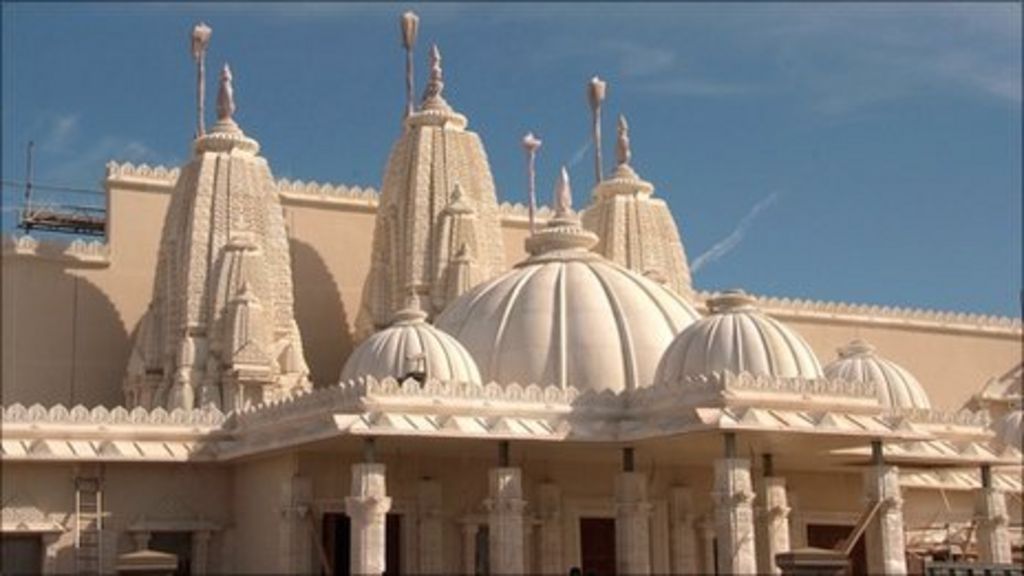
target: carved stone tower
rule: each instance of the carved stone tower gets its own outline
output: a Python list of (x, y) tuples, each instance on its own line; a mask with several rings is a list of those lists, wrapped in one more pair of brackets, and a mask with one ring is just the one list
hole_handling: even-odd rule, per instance
[(228, 411), (311, 387), (294, 313), (290, 256), (283, 215), (267, 160), (258, 155), (260, 144), (245, 135), (232, 118), (235, 109), (230, 70), (224, 66), (218, 100), (218, 122), (194, 143), (193, 159), (182, 168), (164, 223), (152, 300), (140, 324), (131, 354), (124, 386), (128, 406), (175, 409), (213, 405)]
[(592, 204), (581, 214), (584, 227), (597, 234), (600, 240), (594, 250), (610, 260), (664, 284), (679, 294), (688, 297), (693, 293), (689, 266), (677, 226), (667, 205), (663, 200), (652, 198), (654, 187), (650, 182), (642, 180), (630, 165), (631, 151), (627, 124), (625, 118), (620, 116), (618, 129), (617, 166), (610, 178), (605, 179), (596, 186)]
[(403, 134), (393, 147), (384, 175), (374, 232), (371, 270), (366, 282), (357, 327), (361, 336), (388, 325), (396, 312), (405, 305), (411, 288), (420, 300), (420, 307), (432, 317), (443, 309), (446, 304), (475, 284), (491, 278), (504, 270), (504, 254), (495, 188), (486, 153), (478, 135), (466, 129), (467, 118), (453, 110), (443, 97), (443, 83), (440, 54), (434, 45), (431, 55), (431, 74), (420, 107), (405, 119)]

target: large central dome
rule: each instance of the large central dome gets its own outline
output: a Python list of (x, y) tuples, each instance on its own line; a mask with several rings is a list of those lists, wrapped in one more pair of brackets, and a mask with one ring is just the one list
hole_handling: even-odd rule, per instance
[(584, 390), (627, 390), (652, 384), (657, 362), (676, 334), (699, 318), (694, 308), (669, 289), (589, 251), (597, 237), (582, 229), (566, 208), (543, 229), (526, 242), (532, 256), (505, 274), (474, 289), (452, 302), (437, 320), (438, 327), (454, 335), (474, 357), (484, 380), (508, 383), (571, 386)]

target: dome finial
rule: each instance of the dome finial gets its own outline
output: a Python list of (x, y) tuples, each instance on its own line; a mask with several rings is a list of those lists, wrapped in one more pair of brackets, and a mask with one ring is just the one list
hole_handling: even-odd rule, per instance
[(428, 315), (422, 309), (419, 296), (415, 287), (411, 285), (407, 288), (406, 295), (406, 301), (404, 307), (396, 312), (392, 320), (392, 324), (406, 323), (424, 321)]
[(433, 100), (441, 100), (444, 87), (443, 77), (442, 60), (441, 54), (437, 44), (433, 44), (430, 53), (430, 77), (424, 92), (423, 103), (425, 104)]
[(572, 208), (572, 193), (569, 175), (566, 167), (562, 166), (559, 180), (555, 189), (553, 201), (553, 206), (555, 217), (561, 219), (571, 217), (573, 213)]
[(629, 126), (625, 116), (621, 114), (618, 119), (617, 161), (619, 165), (629, 165), (631, 160), (631, 150), (629, 134)]
[(222, 122), (228, 122), (233, 121), (233, 115), (236, 110), (233, 87), (233, 76), (229, 65), (225, 62), (220, 77), (220, 86), (218, 95), (217, 106), (218, 119)]

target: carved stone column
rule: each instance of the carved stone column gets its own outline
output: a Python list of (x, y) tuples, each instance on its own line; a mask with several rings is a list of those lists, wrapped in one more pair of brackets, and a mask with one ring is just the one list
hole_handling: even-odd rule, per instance
[(489, 515), (489, 547), (490, 573), (496, 575), (516, 575), (525, 573), (523, 563), (524, 556), (523, 549), (524, 544), (523, 513), (526, 503), (522, 498), (521, 469), (513, 467), (500, 467), (489, 470), (489, 490), (490, 498), (485, 502)]
[(702, 535), (703, 546), (702, 557), (702, 573), (707, 574), (714, 574), (716, 570), (715, 547), (715, 524), (713, 518), (709, 517), (705, 517), (701, 524), (700, 530)]
[(443, 551), (442, 492), (440, 483), (431, 479), (423, 479), (418, 483), (418, 532), (417, 536), (418, 546), (419, 573), (426, 574), (444, 574)]
[[(313, 542), (310, 522), (307, 516), (310, 512), (310, 505), (312, 497), (312, 483), (310, 479), (299, 476), (294, 476), (283, 482), (280, 492), (280, 503), (281, 521), (279, 525), (279, 570), (283, 573), (308, 573), (313, 569), (310, 562)], [(202, 553), (205, 557), (207, 545), (204, 541)], [(193, 574), (197, 564), (193, 561)], [(205, 570), (205, 559), (203, 559), (203, 570)], [(194, 544), (193, 551), (194, 556), (196, 548)]]
[(61, 536), (60, 532), (55, 531), (53, 532), (45, 532), (41, 534), (42, 544), (44, 554), (42, 566), (42, 573), (46, 575), (58, 573), (58, 566), (57, 562), (58, 554), (60, 548), (58, 544)]
[(723, 574), (757, 574), (753, 504), (755, 497), (751, 486), (750, 463), (747, 459), (726, 457), (715, 461), (715, 490), (712, 495), (715, 502), (715, 521), (718, 549), (718, 573)]
[[(191, 574), (198, 576), (202, 576), (208, 573), (209, 551), (209, 542), (211, 538), (211, 532), (207, 530), (197, 530), (192, 533), (192, 551)], [(307, 546), (299, 545), (299, 549), (307, 548)], [(310, 536), (307, 529), (306, 539), (308, 540)], [(308, 515), (308, 508), (306, 512)]]
[(1010, 564), (1012, 560), (1012, 554), (1010, 536), (1008, 529), (1008, 516), (1005, 497), (1002, 491), (992, 486), (991, 475), (991, 468), (986, 465), (981, 469), (982, 481), (982, 486), (978, 494), (976, 504), (976, 517), (978, 524), (978, 536), (979, 560), (984, 563), (1001, 564)]
[(625, 471), (618, 474), (615, 481), (616, 509), (616, 553), (617, 573), (624, 575), (646, 575), (651, 573), (650, 520), (652, 507), (647, 498), (647, 481), (645, 473), (632, 471)]
[(540, 574), (561, 574), (566, 571), (563, 566), (562, 554), (561, 493), (560, 487), (552, 483), (544, 483), (539, 488), (539, 515), (540, 519), (539, 570)]
[(781, 574), (781, 570), (775, 562), (776, 555), (790, 550), (789, 509), (787, 504), (786, 483), (784, 478), (772, 476), (767, 476), (762, 479), (761, 494), (762, 505), (759, 510), (759, 518), (757, 534), (759, 558), (759, 574)]
[(350, 572), (355, 575), (370, 575), (379, 576), (384, 572), (386, 559), (386, 515), (391, 505), (391, 500), (386, 494), (385, 465), (373, 463), (359, 463), (352, 466), (351, 495), (345, 499), (346, 511), (351, 520), (350, 537)]
[(799, 498), (799, 493), (794, 490), (790, 489), (787, 491), (790, 510), (789, 522), (790, 526), (790, 549), (797, 549), (808, 547), (807, 538), (806, 523), (801, 508)]
[(672, 574), (695, 574), (699, 573), (698, 564), (698, 554), (696, 536), (694, 525), (695, 516), (693, 512), (692, 492), (689, 488), (677, 487), (671, 489), (670, 498), (670, 547), (671, 561), (670, 566)]
[(468, 522), (462, 525), (463, 545), (463, 562), (462, 560), (464, 574), (471, 576), (476, 575), (476, 539), (478, 528), (476, 524)]
[(883, 502), (876, 515), (868, 525), (864, 535), (867, 554), (867, 569), (870, 574), (902, 575), (907, 573), (902, 505), (898, 467), (889, 465), (879, 464), (869, 467), (865, 472), (866, 506), (872, 506), (878, 501)]

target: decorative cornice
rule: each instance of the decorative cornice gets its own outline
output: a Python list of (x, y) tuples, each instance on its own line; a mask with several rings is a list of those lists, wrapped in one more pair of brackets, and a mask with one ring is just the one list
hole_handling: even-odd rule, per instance
[(188, 410), (179, 409), (169, 412), (161, 408), (150, 410), (135, 408), (130, 411), (122, 406), (110, 409), (100, 406), (90, 409), (78, 404), (70, 409), (61, 404), (47, 408), (38, 403), (27, 408), (19, 403), (8, 406), (0, 407), (0, 420), (4, 425), (21, 424), (102, 425), (106, 426), (115, 425), (148, 426), (175, 425), (203, 428), (218, 428), (226, 421), (226, 417), (216, 408)]
[(36, 258), (69, 264), (84, 267), (102, 267), (109, 266), (111, 261), (110, 246), (105, 241), (76, 239), (69, 244), (51, 240), (41, 240), (28, 235), (5, 235), (3, 239), (3, 257), (17, 257)]
[(171, 168), (159, 165), (153, 166), (146, 164), (135, 165), (129, 162), (121, 162), (111, 161), (107, 163), (105, 180), (108, 184), (114, 182), (125, 182), (139, 184), (148, 184), (169, 189), (173, 188), (180, 174), (180, 169), (176, 167)]
[(370, 210), (375, 210), (379, 202), (379, 192), (371, 187), (348, 186), (346, 185), (284, 179), (280, 179), (275, 182), (281, 200), (332, 206), (358, 206)]
[[(501, 202), (498, 207), (498, 212), (503, 224), (520, 224), (527, 227), (529, 223), (529, 207), (520, 203)], [(538, 226), (544, 225), (550, 219), (554, 217), (554, 213), (549, 206), (538, 206), (535, 213), (536, 222)]]
[[(885, 306), (769, 296), (756, 296), (760, 308), (767, 313), (783, 319), (817, 319), (829, 321), (846, 321), (854, 323), (885, 324), (933, 329), (1019, 335), (1023, 332), (1021, 319), (1002, 316), (891, 306)], [(712, 297), (714, 293), (701, 291), (697, 296), (702, 301)]]

